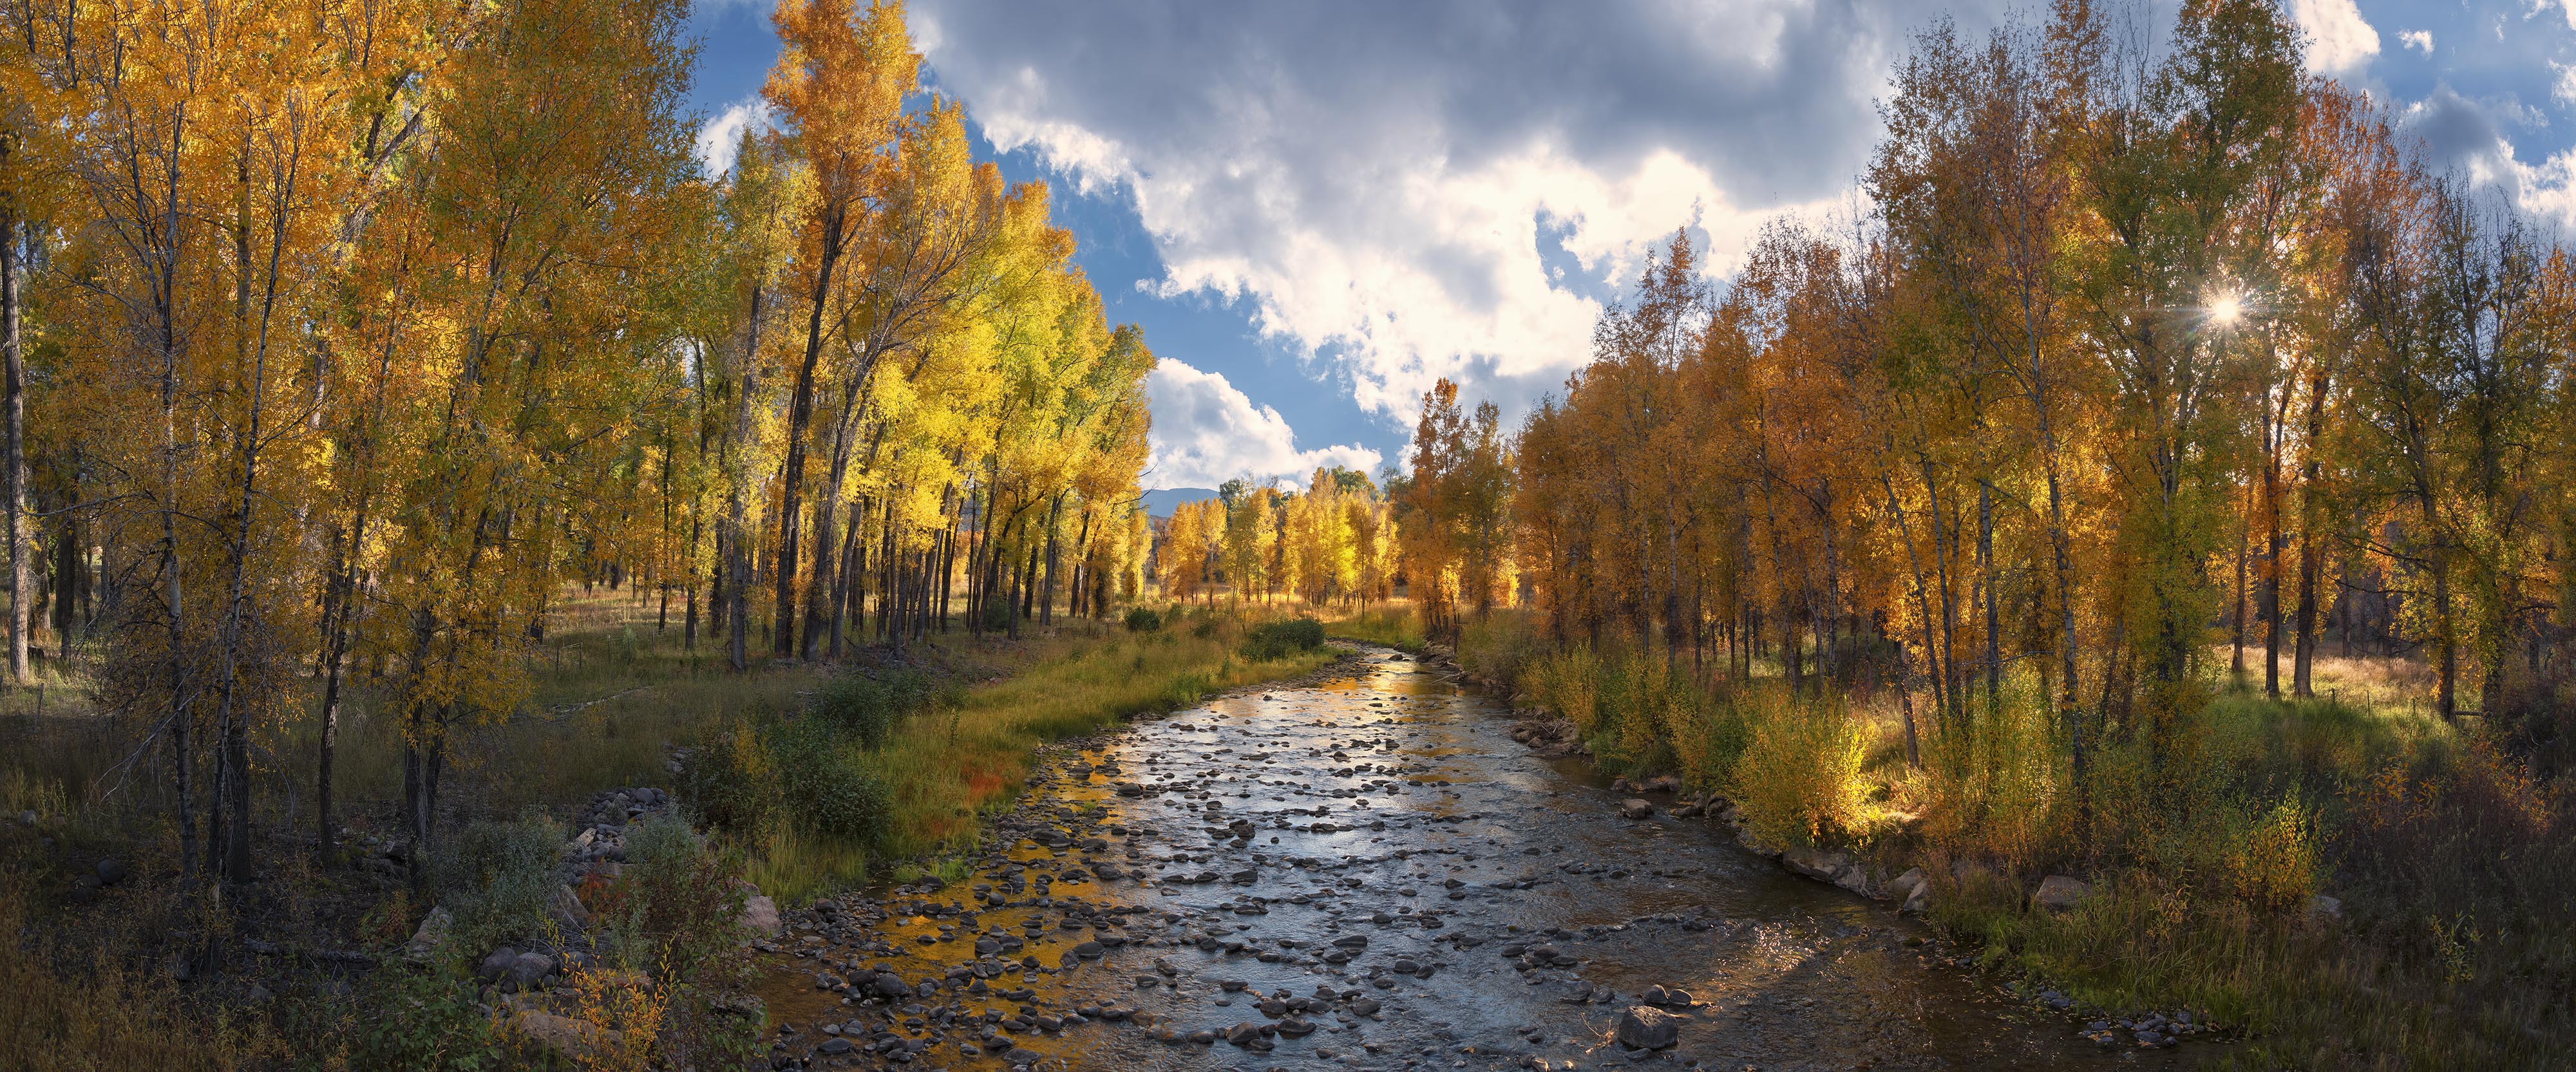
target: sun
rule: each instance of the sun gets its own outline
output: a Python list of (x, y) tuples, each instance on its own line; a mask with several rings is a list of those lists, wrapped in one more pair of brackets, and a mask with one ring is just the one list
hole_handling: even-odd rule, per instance
[(2207, 311), (2212, 322), (2222, 326), (2232, 325), (2240, 321), (2243, 315), (2243, 301), (2240, 295), (2230, 292), (2218, 296), (2208, 304)]

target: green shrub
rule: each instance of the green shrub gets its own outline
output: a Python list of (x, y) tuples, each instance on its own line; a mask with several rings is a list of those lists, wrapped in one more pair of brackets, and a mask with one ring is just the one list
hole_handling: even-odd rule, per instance
[(1673, 724), (1671, 745), (1679, 773), (1690, 786), (1701, 790), (1732, 794), (1736, 792), (1735, 771), (1740, 758), (1751, 742), (1753, 728), (1742, 710), (1735, 703), (1720, 701), (1694, 704)]
[(1149, 633), (1159, 631), (1164, 625), (1163, 616), (1152, 608), (1140, 606), (1129, 609), (1124, 618), (1124, 626), (1130, 633)]
[(710, 737), (699, 749), (685, 772), (683, 799), (703, 825), (754, 838), (770, 830), (780, 811), (780, 793), (768, 750), (750, 723), (740, 721)]
[(360, 1027), (352, 1041), (351, 1067), (430, 1070), (462, 1072), (503, 1067), (505, 1055), (493, 1015), (478, 1004), (475, 981), (448, 965), (432, 971), (380, 970), (366, 973), (356, 996)]
[(813, 832), (875, 844), (882, 838), (891, 808), (891, 796), (884, 782), (871, 772), (837, 728), (817, 718), (775, 724), (766, 736), (772, 767), (788, 812), (803, 827)]
[(1526, 670), (1550, 651), (1550, 643), (1539, 620), (1528, 612), (1500, 610), (1468, 620), (1461, 626), (1456, 644), (1456, 656), (1462, 669), (1476, 679), (1518, 686)]
[(1865, 834), (1864, 809), (1868, 787), (1860, 775), (1867, 745), (1863, 724), (1852, 718), (1837, 699), (1794, 699), (1765, 691), (1757, 694), (1769, 700), (1754, 720), (1750, 739), (1736, 766), (1734, 780), (1745, 819), (1759, 837), (1774, 844), (1817, 844), (1829, 834)]
[(654, 971), (672, 979), (691, 980), (734, 952), (743, 936), (742, 915), (748, 896), (739, 856), (709, 845), (681, 821), (653, 818), (632, 829), (627, 840), (627, 865), (599, 912), (608, 946), (631, 968)]
[(473, 821), (455, 832), (429, 856), (433, 878), (443, 904), (454, 915), (454, 933), (464, 951), (475, 956), (500, 944), (523, 941), (541, 934), (545, 924), (545, 905), (555, 883), (551, 871), (565, 837), (562, 829), (540, 810), (530, 809), (514, 821)]
[(1589, 645), (1579, 643), (1528, 661), (1520, 680), (1538, 703), (1573, 725), (1580, 736), (1589, 739), (1600, 731), (1603, 722), (1598, 692), (1599, 665)]
[(1303, 616), (1261, 623), (1248, 632), (1241, 648), (1244, 657), (1252, 661), (1269, 661), (1320, 648), (1325, 642), (1324, 628), (1318, 619)]
[(906, 667), (875, 678), (861, 673), (847, 673), (831, 678), (816, 692), (809, 710), (841, 731), (855, 735), (863, 746), (873, 751), (882, 745), (902, 719), (929, 707), (934, 698), (934, 689), (927, 673)]

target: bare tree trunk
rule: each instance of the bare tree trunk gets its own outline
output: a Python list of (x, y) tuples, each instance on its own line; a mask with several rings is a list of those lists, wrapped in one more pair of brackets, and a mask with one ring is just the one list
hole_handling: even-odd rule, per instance
[(748, 588), (751, 582), (750, 545), (746, 501), (753, 400), (757, 387), (757, 358), (765, 288), (756, 284), (751, 292), (744, 345), (740, 355), (734, 419), (726, 439), (727, 515), (726, 529), (718, 534), (725, 551), (721, 568), (726, 575), (720, 586), (726, 606), (721, 615), (726, 619), (728, 666), (735, 672), (747, 671)]
[(355, 550), (363, 545), (368, 518), (369, 500), (362, 484), (354, 525), (334, 542), (335, 560), (326, 601), (325, 627), (327, 632), (324, 691), (322, 695), (317, 784), (317, 816), (320, 854), (327, 858), (335, 846), (336, 830), (334, 820), (333, 789), (337, 728), (351, 614), (355, 603)]
[(1991, 483), (1982, 477), (1979, 481), (1979, 517), (1978, 552), (1985, 622), (1983, 648), (1987, 710), (1990, 718), (1999, 718), (2001, 710), (2000, 683), (2000, 604), (1993, 549), (1993, 508)]
[(844, 634), (849, 598), (860, 578), (852, 570), (863, 522), (863, 499), (852, 503), (837, 558), (835, 582), (829, 595), (828, 653), (834, 658), (842, 657), (844, 650)]
[(2249, 608), (2248, 564), (2251, 522), (2249, 518), (2240, 523), (2240, 536), (2235, 556), (2234, 609), (2232, 615), (2231, 640), (2231, 674), (2241, 681), (2245, 671), (2244, 656), (2246, 645)]
[(939, 632), (946, 634), (951, 629), (952, 595), (955, 585), (956, 557), (955, 552), (962, 521), (962, 499), (953, 485), (943, 496), (946, 527), (941, 540), (941, 555), (937, 588), (937, 615)]
[(2432, 565), (2436, 625), (2437, 712), (2446, 721), (2456, 717), (2457, 634), (2451, 590), (2452, 567), (2447, 541), (2436, 534)]
[(693, 516), (688, 544), (684, 586), (683, 652), (693, 652), (699, 626), (698, 573), (698, 549), (702, 534), (702, 519)]
[(2265, 624), (2266, 694), (2276, 700), (2280, 695), (2280, 666), (2282, 623), (2282, 581), (2280, 563), (2285, 544), (2279, 501), (2280, 483), (2278, 478), (2280, 443), (2280, 422), (2275, 419), (2267, 398), (2263, 414), (2263, 436), (2265, 443), (2263, 482), (2263, 513), (2266, 526), (2266, 542), (2263, 560), (2263, 593), (2261, 601)]
[(1043, 624), (1051, 623), (1058, 565), (1058, 518), (1064, 494), (1058, 491), (1048, 513), (1043, 585), (1040, 596), (1039, 621)]
[(2294, 694), (2301, 697), (2313, 696), (2312, 665), (2318, 646), (2318, 585), (2322, 552), (2316, 533), (2321, 464), (2319, 454), (2323, 440), (2324, 406), (2330, 379), (2318, 363), (2312, 363), (2303, 451), (2304, 461), (2300, 485), (2300, 588), (2297, 628), (2297, 648), (2294, 660)]
[(854, 376), (845, 387), (834, 429), (831, 460), (824, 485), (818, 494), (815, 524), (815, 546), (799, 655), (811, 661), (820, 649), (827, 622), (837, 556), (834, 552), (835, 513), (847, 474), (853, 437), (857, 427), (856, 408), (862, 404), (859, 396), (860, 380)]
[[(801, 513), (806, 454), (805, 437), (812, 418), (815, 374), (821, 357), (825, 321), (835, 267), (843, 251), (843, 210), (835, 205), (825, 211), (819, 264), (811, 300), (808, 340), (791, 395), (786, 432), (786, 452), (783, 469), (776, 564), (773, 652), (781, 657), (793, 653), (796, 628), (794, 584), (799, 563)], [(826, 501), (838, 494), (838, 488), (825, 489)]]
[(7, 535), (10, 574), (9, 664), (13, 682), (26, 685), (31, 679), (29, 656), (31, 550), (27, 531), (28, 473), (25, 456), (25, 379), (21, 333), (20, 241), (22, 229), (13, 212), (0, 207), (0, 361), (5, 361), (5, 450), (0, 450), (0, 467), (5, 467)]
[(1928, 497), (1928, 513), (1931, 521), (1939, 610), (1941, 643), (1938, 649), (1927, 652), (1940, 685), (1936, 689), (1936, 698), (1953, 716), (1966, 719), (1967, 706), (1959, 692), (1962, 686), (1957, 664), (1955, 599), (1950, 563), (1955, 556), (1950, 549), (1956, 541), (1954, 532), (1945, 532), (1944, 523), (1946, 511), (1930, 460), (1926, 457), (1918, 459)]

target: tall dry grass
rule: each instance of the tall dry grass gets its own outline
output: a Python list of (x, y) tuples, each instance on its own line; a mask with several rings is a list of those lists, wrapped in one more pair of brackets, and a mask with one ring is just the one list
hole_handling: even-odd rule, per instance
[[(2576, 1068), (2576, 774), (2541, 774), (2547, 753), (2507, 748), (2514, 725), (2433, 717), (2425, 668), (2404, 659), (2319, 659), (2316, 699), (2273, 700), (2215, 673), (2193, 686), (2204, 699), (2151, 751), (2115, 725), (2091, 728), (2089, 772), (2077, 784), (2066, 727), (2032, 675), (2011, 676), (1991, 707), (1981, 695), (1955, 723), (1944, 723), (1916, 697), (1921, 766), (1906, 763), (1901, 709), (1892, 691), (1848, 707), (1822, 696), (1791, 697), (1773, 667), (1640, 714), (1638, 683), (1654, 675), (1620, 647), (1548, 646), (1527, 620), (1469, 624), (1461, 661), (1512, 668), (1504, 679), (1577, 725), (1608, 767), (1632, 773), (1660, 764), (1735, 798), (1759, 830), (1779, 840), (1863, 841), (1885, 867), (1923, 863), (1935, 876), (1937, 922), (1979, 946), (1989, 963), (2041, 977), (2107, 1009), (2192, 1008), (2242, 1033), (2244, 1041), (2216, 1054), (2220, 1068)], [(2077, 873), (2093, 881), (2094, 895), (2065, 915), (2033, 912), (2028, 897), (2038, 876)], [(2317, 894), (2341, 900), (2340, 918), (2320, 908)]]

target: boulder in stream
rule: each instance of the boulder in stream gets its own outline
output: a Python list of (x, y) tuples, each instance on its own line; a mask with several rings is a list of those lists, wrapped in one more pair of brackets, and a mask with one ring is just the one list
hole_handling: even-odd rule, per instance
[(1639, 1005), (1627, 1008), (1621, 1015), (1615, 1029), (1616, 1041), (1632, 1049), (1659, 1050), (1671, 1048), (1677, 1044), (1681, 1016), (1648, 1006)]

